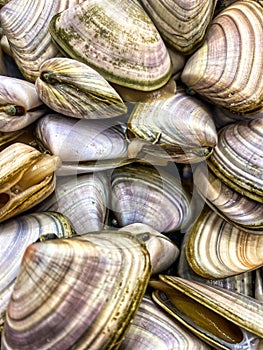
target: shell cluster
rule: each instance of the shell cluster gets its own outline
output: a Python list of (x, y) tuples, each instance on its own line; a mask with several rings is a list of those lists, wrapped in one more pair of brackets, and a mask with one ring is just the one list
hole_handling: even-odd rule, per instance
[(0, 5), (0, 331), (1, 350), (111, 350), (215, 350), (262, 350), (263, 344), (263, 1), (250, 0), (1, 0)]

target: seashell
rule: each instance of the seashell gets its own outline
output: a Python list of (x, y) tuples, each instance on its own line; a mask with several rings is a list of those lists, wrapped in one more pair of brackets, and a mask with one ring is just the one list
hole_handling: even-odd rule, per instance
[(44, 146), (47, 149), (53, 154), (59, 156), (63, 162), (62, 165), (73, 164), (73, 171), (76, 175), (78, 163), (82, 166), (85, 162), (96, 166), (91, 171), (96, 169), (97, 162), (107, 160), (111, 164), (118, 159), (125, 159), (127, 155), (127, 144), (123, 130), (121, 125), (116, 124), (111, 124), (103, 120), (90, 120), (84, 119), (78, 120), (60, 115), (55, 115), (51, 114), (45, 116), (38, 121), (36, 129), (36, 133), (37, 137)]
[(259, 350), (258, 344), (260, 340), (256, 335), (262, 338), (262, 316), (263, 304), (252, 298), (217, 287), (213, 287), (206, 284), (195, 282), (172, 276), (160, 276), (160, 281), (154, 281), (150, 282), (151, 286), (157, 289), (153, 294), (154, 301), (156, 302), (185, 326), (209, 344), (221, 349), (248, 349)]
[(159, 100), (164, 99), (168, 97), (174, 96), (176, 92), (176, 83), (174, 79), (170, 78), (168, 82), (160, 88), (152, 91), (145, 91), (137, 90), (120, 85), (113, 83), (111, 83), (115, 90), (117, 91), (124, 101), (129, 102), (135, 103), (136, 102), (147, 102), (152, 101), (157, 99)]
[(15, 349), (26, 350), (30, 344), (31, 349), (86, 349), (94, 350), (99, 349), (113, 349), (121, 342), (144, 294), (151, 273), (149, 256), (144, 244), (137, 238), (127, 233), (123, 233), (103, 231), (98, 233), (92, 233), (68, 239), (51, 240), (30, 245), (25, 252), (18, 277), (8, 306), (2, 339), (2, 349)]
[(61, 50), (71, 57), (87, 64), (99, 72), (106, 80), (138, 90), (149, 91), (157, 89), (164, 85), (168, 81), (171, 76), (171, 61), (167, 50), (159, 33), (154, 25), (139, 3), (135, 0), (107, 0), (105, 1), (98, 0), (94, 1), (85, 1), (62, 12), (54, 16), (50, 23), (50, 32), (54, 40)]
[(218, 107), (214, 107), (213, 110), (214, 121), (217, 128), (219, 129), (229, 124), (233, 123), (237, 121), (248, 119), (248, 120), (254, 118), (262, 117), (263, 116), (263, 112), (260, 112), (252, 115), (248, 117), (241, 116), (233, 113), (225, 109), (220, 108)]
[(263, 204), (263, 146), (263, 118), (256, 118), (251, 120), (246, 120), (234, 123), (221, 129), (218, 136), (219, 137), (217, 146), (213, 149), (215, 150), (207, 162), (209, 167), (215, 175), (230, 187), (240, 193)]
[(75, 4), (80, 2), (82, 0), (69, 0), (65, 1), (55, 0), (11, 0), (0, 10), (0, 19), (1, 25), (10, 45), (13, 56), (20, 70), (25, 78), (29, 81), (34, 82), (39, 74), (39, 67), (44, 61), (58, 55), (58, 50), (52, 41), (48, 28), (49, 28), (49, 22), (54, 15)]
[(30, 208), (42, 201), (52, 193), (55, 187), (55, 177), (54, 172), (60, 164), (60, 157), (43, 154), (34, 148), (28, 145), (17, 142), (0, 151), (0, 167), (1, 171), (0, 182), (0, 221), (5, 220)]
[(207, 29), (211, 22), (215, 6), (217, 1), (211, 0), (197, 0), (189, 2), (189, 1), (176, 0), (172, 1), (141, 0), (142, 3), (145, 9), (150, 16), (166, 42), (178, 51), (188, 55), (197, 49), (202, 43), (205, 37)]
[(120, 345), (119, 350), (154, 350), (158, 349), (167, 350), (173, 349), (188, 350), (207, 350), (211, 348), (202, 342), (196, 337), (185, 329), (173, 319), (159, 308), (156, 305), (149, 297), (144, 296), (132, 323), (129, 328), (124, 340)]
[(203, 164), (199, 164), (194, 171), (194, 183), (198, 191), (210, 207), (219, 215), (227, 221), (228, 221), (240, 229), (255, 234), (263, 234), (263, 220), (262, 216), (263, 204), (241, 194), (232, 189), (223, 182), (211, 171)]
[(224, 278), (258, 268), (259, 266), (263, 265), (263, 235), (256, 235), (242, 231), (232, 225), (221, 218), (214, 212), (210, 209), (206, 208), (188, 232), (187, 240), (185, 247), (187, 260), (190, 266), (195, 273), (205, 278)]
[(180, 183), (176, 178), (160, 168), (139, 164), (141, 163), (134, 163), (113, 170), (111, 181), (112, 187), (111, 196), (112, 198), (111, 207), (118, 223), (122, 227), (134, 223), (143, 223), (148, 225), (160, 232), (166, 232), (179, 229), (190, 214), (189, 201), (188, 195), (182, 187)]
[(181, 75), (181, 79), (189, 88), (216, 105), (227, 109), (234, 113), (242, 115), (252, 115), (262, 110), (263, 106), (263, 83), (261, 70), (263, 63), (262, 51), (263, 33), (263, 8), (256, 1), (250, 0), (236, 1), (218, 14), (214, 19), (208, 32), (206, 41), (188, 60)]
[(10, 132), (19, 130), (27, 126), (35, 121), (43, 115), (44, 115), (46, 111), (44, 107), (37, 94), (35, 87), (32, 83), (19, 79), (4, 76), (0, 76), (0, 132)]
[(156, 274), (161, 272), (165, 270), (171, 266), (175, 262), (179, 255), (179, 250), (177, 246), (167, 237), (159, 232), (148, 225), (139, 223), (135, 223), (123, 227), (117, 231), (125, 231), (135, 235), (139, 238), (143, 240), (150, 255), (152, 270), (152, 274)]
[(12, 292), (15, 280), (19, 270), (23, 255), (27, 247), (32, 243), (38, 240), (42, 236), (52, 232), (59, 238), (72, 236), (74, 232), (70, 222), (62, 214), (53, 212), (42, 212), (18, 216), (2, 223), (0, 223), (0, 244), (1, 248), (0, 253), (0, 259), (1, 263), (0, 268), (0, 302), (0, 329), (2, 326), (4, 321), (6, 308)]
[(77, 176), (58, 177), (57, 179), (55, 191), (45, 200), (39, 204), (37, 210), (40, 211), (46, 210), (57, 211), (69, 218), (72, 223), (77, 234), (81, 235), (90, 232), (102, 230), (107, 219), (109, 196), (109, 178), (107, 172), (95, 172), (97, 173), (84, 174)]
[[(177, 162), (198, 162), (208, 157), (211, 153), (217, 142), (217, 134), (211, 112), (205, 104), (194, 98), (183, 93), (178, 93), (174, 96), (166, 99), (137, 104), (133, 110), (128, 121), (127, 128), (127, 134), (129, 138), (135, 137), (143, 140), (136, 149), (132, 140), (127, 151), (131, 156), (136, 157), (139, 152), (158, 156)], [(161, 148), (162, 152), (158, 152), (158, 145)]]
[(53, 58), (44, 62), (40, 67), (40, 75), (36, 80), (36, 89), (41, 100), (47, 105), (55, 111), (72, 117), (79, 118), (95, 119), (115, 117), (127, 112), (127, 108), (121, 98), (117, 93), (103, 77), (93, 69), (83, 63), (67, 58)]
[(179, 277), (209, 285), (216, 286), (235, 292), (252, 297), (256, 296), (255, 295), (254, 281), (255, 279), (255, 271), (250, 271), (227, 277), (223, 278), (215, 279), (211, 279), (202, 277), (194, 272), (190, 266), (186, 258), (186, 246), (188, 239), (190, 229), (184, 236), (182, 243), (180, 247), (180, 255), (177, 267), (176, 273)]

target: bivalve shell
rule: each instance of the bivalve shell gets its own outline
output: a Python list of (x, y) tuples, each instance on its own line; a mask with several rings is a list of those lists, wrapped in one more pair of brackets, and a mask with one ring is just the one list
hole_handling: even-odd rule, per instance
[(53, 17), (50, 24), (50, 32), (54, 40), (60, 48), (70, 56), (89, 65), (100, 73), (108, 81), (139, 90), (151, 91), (161, 87), (170, 79), (172, 67), (170, 57), (162, 39), (159, 33), (154, 25), (137, 0), (96, 0), (94, 1), (85, 1), (80, 4), (70, 8)]

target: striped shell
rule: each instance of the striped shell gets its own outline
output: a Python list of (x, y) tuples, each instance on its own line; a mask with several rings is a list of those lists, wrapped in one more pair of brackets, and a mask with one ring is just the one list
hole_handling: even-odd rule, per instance
[(132, 111), (127, 124), (127, 134), (131, 139), (131, 143), (129, 146), (129, 154), (137, 152), (133, 148), (132, 136), (145, 141), (138, 150), (154, 156), (158, 156), (158, 146), (163, 150), (159, 156), (177, 162), (200, 162), (210, 155), (217, 142), (217, 134), (211, 112), (207, 106), (196, 98), (187, 95), (183, 92), (178, 92), (175, 96), (160, 100), (151, 101), (147, 103), (138, 103)]
[(82, 0), (30, 0), (26, 1), (22, 0), (11, 0), (0, 10), (0, 17), (1, 25), (10, 45), (13, 56), (20, 70), (26, 79), (33, 83), (39, 74), (39, 67), (44, 61), (58, 55), (58, 51), (52, 40), (48, 29), (50, 20), (54, 15), (75, 4), (80, 2)]
[(108, 81), (136, 89), (148, 91), (157, 89), (165, 84), (169, 79), (171, 75), (171, 61), (167, 50), (161, 38), (159, 33), (139, 3), (135, 0), (96, 0), (92, 1), (86, 1), (80, 4), (70, 8), (55, 16), (53, 18), (50, 24), (50, 31), (53, 38), (59, 47), (71, 57), (86, 63), (99, 72)]
[(167, 0), (141, 0), (144, 7), (152, 19), (165, 41), (175, 49), (185, 54), (189, 55), (200, 46), (206, 34), (207, 29), (211, 22), (216, 1), (212, 0)]
[(227, 277), (255, 269), (263, 265), (263, 236), (249, 233), (240, 230), (224, 220), (211, 210), (206, 209), (199, 217), (195, 223), (188, 232), (187, 239), (185, 247), (187, 260), (191, 268), (199, 275), (205, 278), (222, 278)]
[(84, 349), (95, 350), (112, 349), (121, 341), (128, 326), (144, 294), (150, 274), (150, 264), (148, 252), (142, 242), (129, 234), (104, 231), (65, 239), (56, 239), (30, 245), (25, 252), (20, 269), (8, 307), (2, 340), (2, 350), (11, 349), (28, 350), (28, 343), (32, 350), (41, 349)]
[(54, 58), (46, 61), (42, 64), (39, 70), (39, 76), (36, 81), (36, 89), (41, 100), (47, 105), (55, 111), (71, 117), (92, 119), (109, 118), (118, 116), (127, 112), (127, 108), (122, 100), (115, 90), (110, 85), (99, 73), (85, 64), (69, 58)]
[(252, 115), (263, 109), (263, 83), (262, 76), (263, 58), (262, 54), (263, 36), (263, 8), (256, 1), (250, 0), (244, 0), (235, 2), (219, 13), (217, 17), (213, 20), (212, 25), (208, 32), (207, 40), (189, 59), (185, 66), (181, 77), (183, 82), (190, 88), (214, 104), (226, 108), (235, 113), (243, 115)]

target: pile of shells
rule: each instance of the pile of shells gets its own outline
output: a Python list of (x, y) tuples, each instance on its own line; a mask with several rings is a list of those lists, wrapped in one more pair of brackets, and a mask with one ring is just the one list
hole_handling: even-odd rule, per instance
[(2, 350), (48, 350), (87, 349), (154, 350), (263, 349), (263, 35), (263, 2), (254, 0), (67, 0), (1, 0), (0, 5), (0, 231), (0, 337)]

